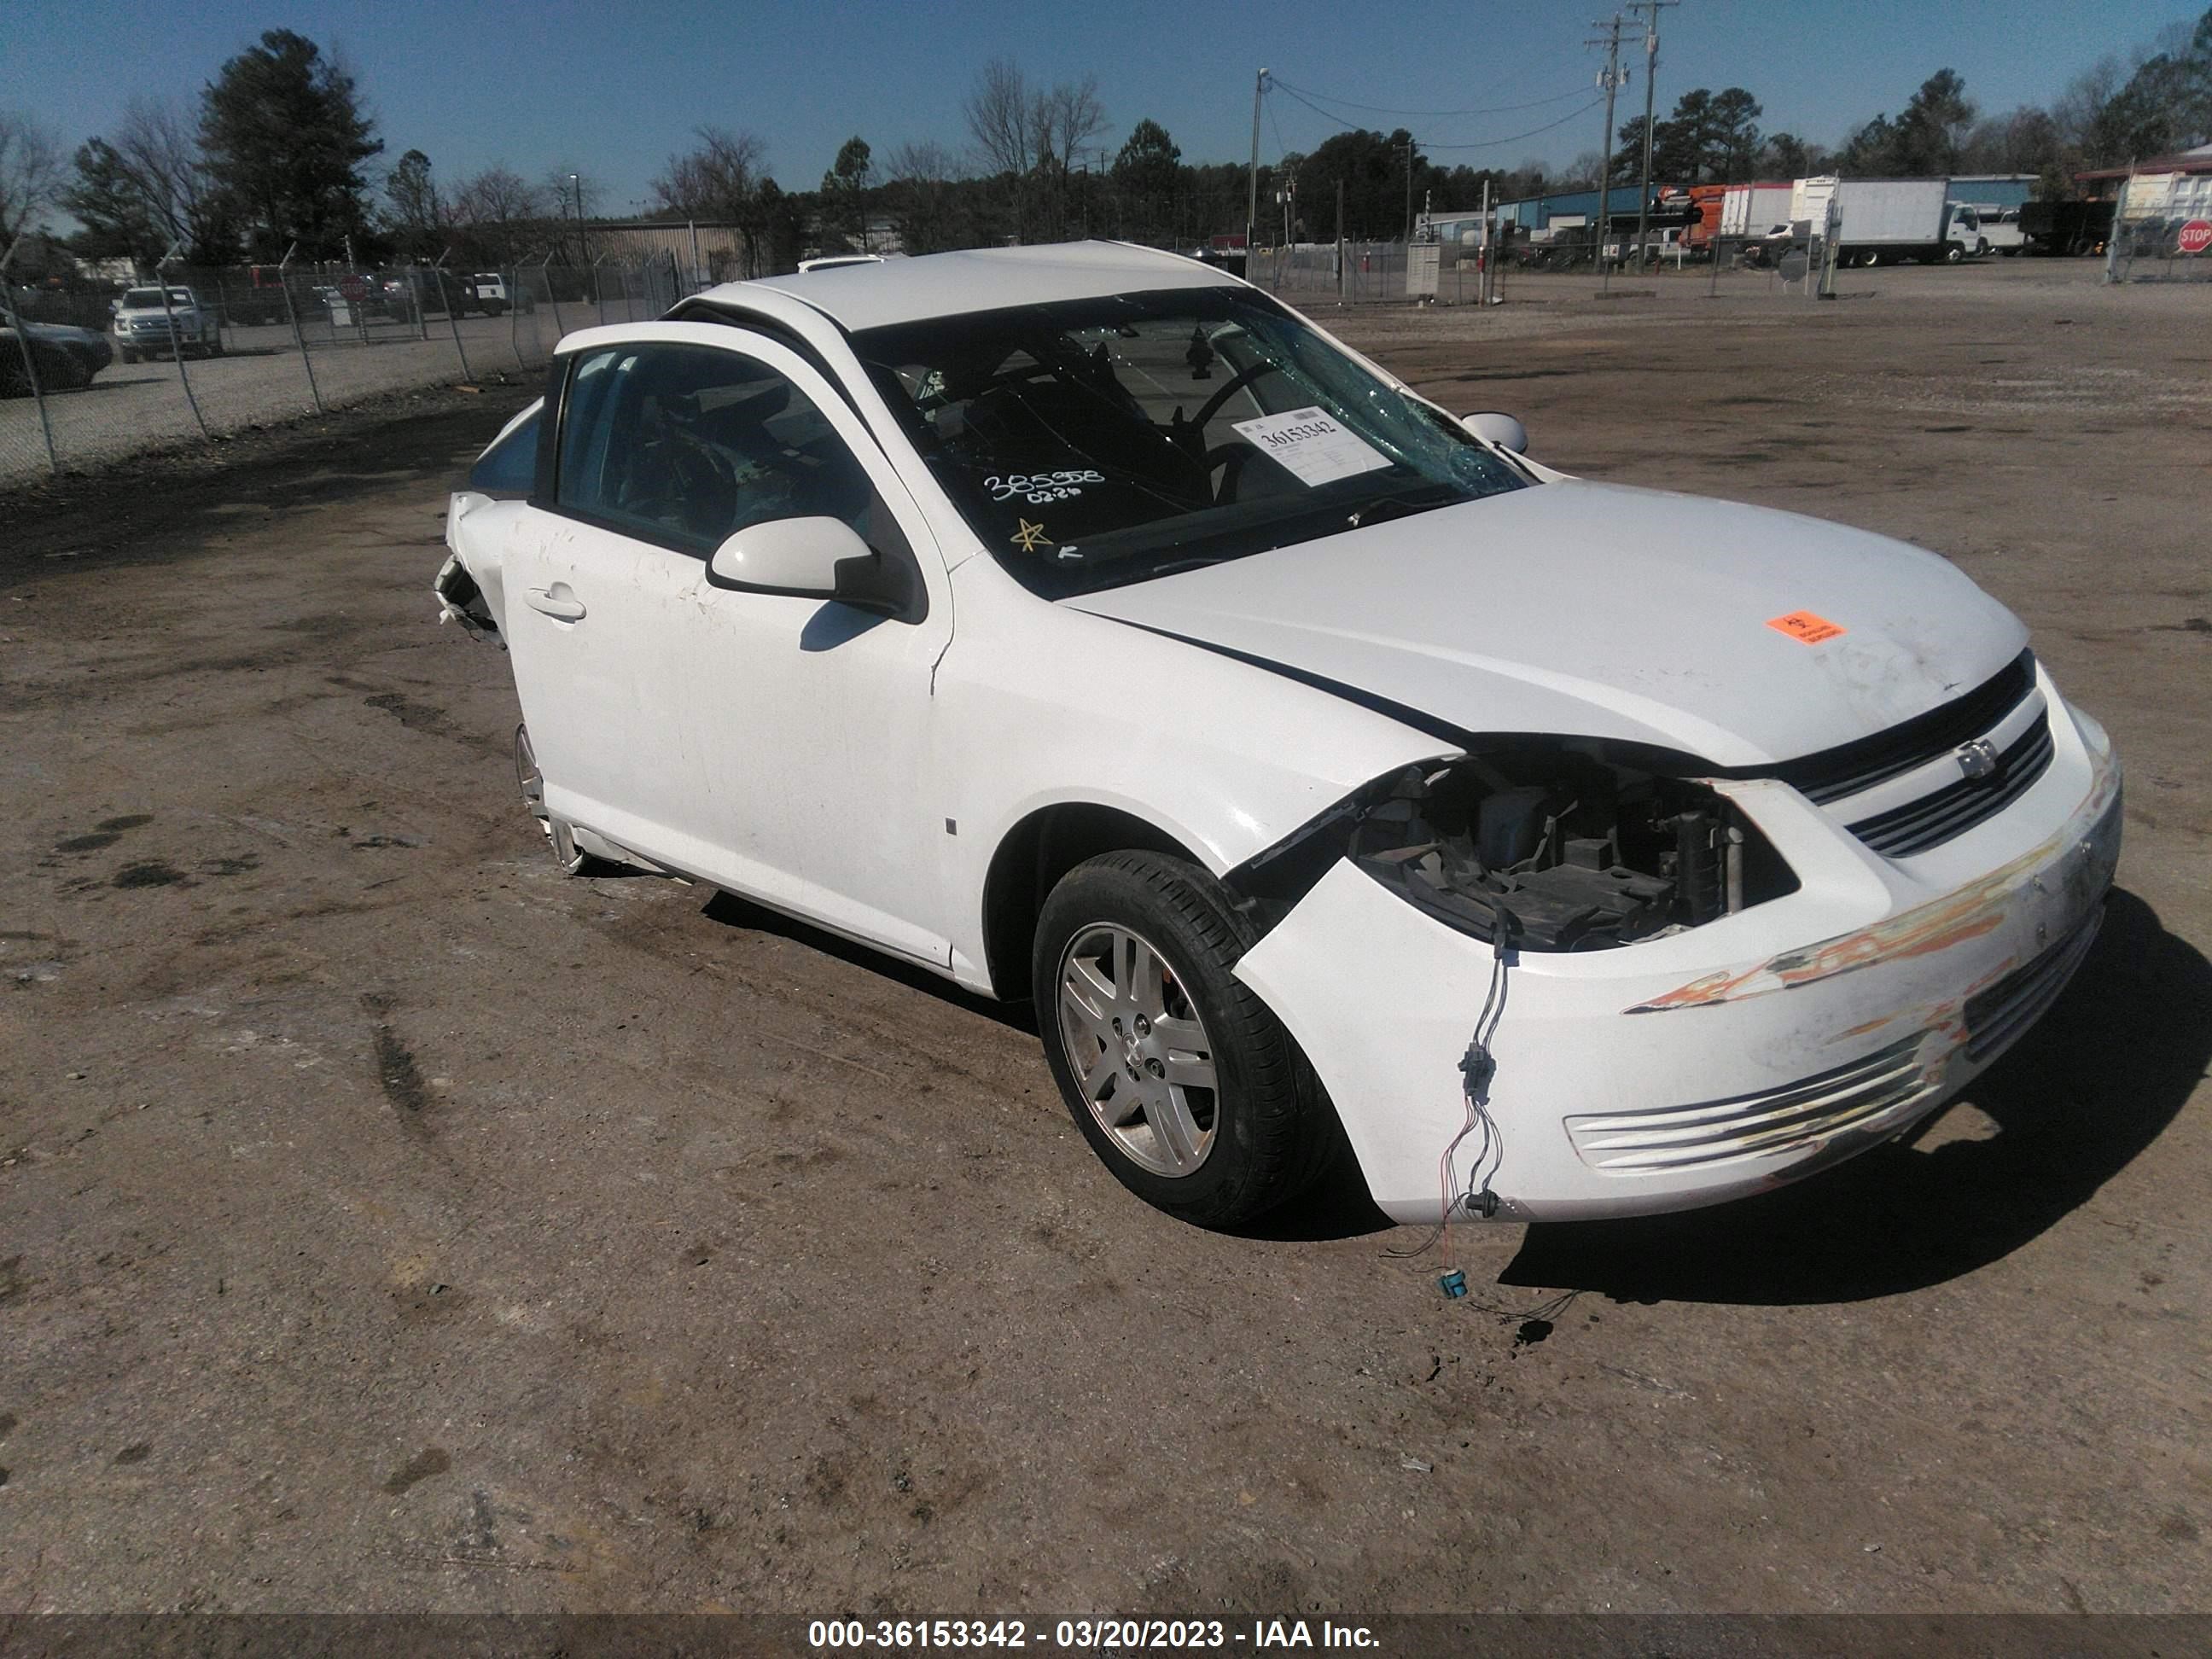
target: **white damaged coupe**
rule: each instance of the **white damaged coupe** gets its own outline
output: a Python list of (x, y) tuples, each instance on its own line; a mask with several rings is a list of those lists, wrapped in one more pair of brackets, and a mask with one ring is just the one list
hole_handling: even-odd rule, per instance
[(933, 256), (718, 287), (654, 323), (586, 330), (562, 342), (544, 398), (499, 436), (450, 506), (441, 606), (512, 653), (523, 787), (566, 868), (606, 860), (727, 889), (1000, 999), (1031, 998), (1051, 1067), (1083, 1133), (1121, 1182), (1164, 1211), (1206, 1224), (1237, 1224), (1298, 1195), (1345, 1138), (1380, 1207), (1399, 1219), (1592, 1218), (1705, 1205), (1793, 1181), (1910, 1127), (1992, 1061), (2051, 1003), (2091, 947), (2119, 850), (2120, 773), (2103, 729), (2059, 696), (2014, 617), (1931, 553), (1814, 519), (1571, 478), (1529, 460), (1516, 422), (1451, 415), (1257, 289), (1191, 260), (1097, 243)]

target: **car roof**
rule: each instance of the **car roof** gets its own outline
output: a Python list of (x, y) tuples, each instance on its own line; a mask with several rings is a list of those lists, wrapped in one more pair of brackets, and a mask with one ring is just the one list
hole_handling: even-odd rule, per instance
[(1103, 297), (1133, 291), (1241, 286), (1237, 278), (1180, 256), (1121, 243), (1094, 241), (957, 252), (837, 267), (719, 285), (699, 296), (708, 301), (743, 307), (749, 295), (767, 288), (805, 301), (850, 331), (1051, 301)]

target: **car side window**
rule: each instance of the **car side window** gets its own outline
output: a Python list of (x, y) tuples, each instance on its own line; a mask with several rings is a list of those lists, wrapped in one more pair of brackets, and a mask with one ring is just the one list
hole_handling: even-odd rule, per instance
[(811, 399), (779, 372), (738, 353), (708, 346), (635, 342), (581, 354), (571, 369), (560, 434), (555, 500), (562, 508), (659, 544), (705, 556), (736, 530), (771, 520), (811, 516), (836, 517), (866, 537), (874, 495), (865, 471)]

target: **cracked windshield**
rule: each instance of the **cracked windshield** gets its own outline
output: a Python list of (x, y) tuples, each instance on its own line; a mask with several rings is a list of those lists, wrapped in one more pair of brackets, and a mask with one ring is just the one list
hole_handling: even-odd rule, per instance
[(1443, 415), (1380, 380), (1267, 298), (1234, 289), (1162, 291), (1021, 307), (864, 331), (854, 337), (861, 359), (984, 544), (1032, 590), (1058, 598), (1139, 580), (1521, 487), (1525, 475)]

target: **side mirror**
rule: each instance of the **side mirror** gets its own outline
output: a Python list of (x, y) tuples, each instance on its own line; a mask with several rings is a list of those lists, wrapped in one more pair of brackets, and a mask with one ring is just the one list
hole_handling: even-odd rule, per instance
[(1517, 454), (1526, 453), (1529, 436), (1523, 424), (1515, 417), (1498, 412), (1482, 412), (1463, 415), (1461, 422), (1473, 434)]
[(841, 566), (848, 561), (872, 562), (875, 556), (865, 542), (848, 526), (836, 519), (818, 516), (767, 521), (741, 529), (726, 538), (714, 554), (708, 569), (719, 585), (781, 594), (828, 598), (838, 597)]
[(929, 608), (920, 574), (910, 556), (887, 559), (842, 520), (823, 515), (768, 521), (733, 532), (716, 550), (708, 564), (708, 581), (718, 586), (790, 596), (829, 599), (866, 612), (910, 623), (922, 621)]

